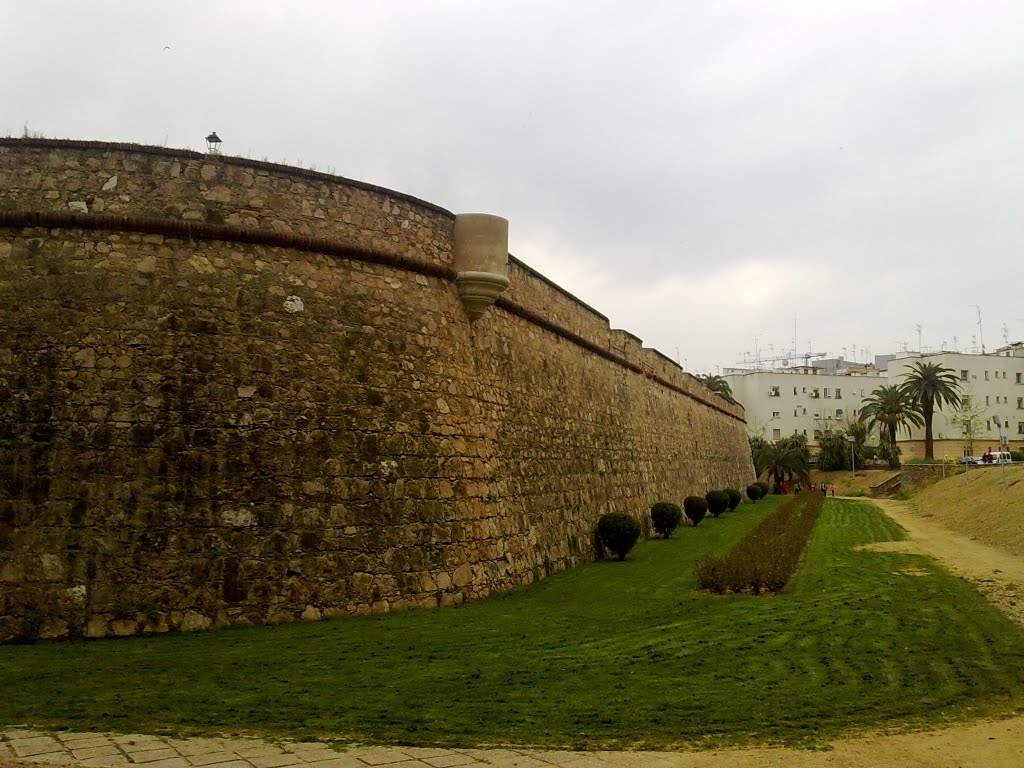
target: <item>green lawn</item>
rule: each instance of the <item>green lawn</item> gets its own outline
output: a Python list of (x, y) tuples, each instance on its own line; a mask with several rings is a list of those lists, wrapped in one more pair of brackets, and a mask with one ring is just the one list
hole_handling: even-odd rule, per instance
[[(671, 540), (642, 542), (624, 563), (605, 561), (554, 576), (540, 583), (454, 610), (419, 611), (385, 617), (138, 639), (0, 647), (0, 722), (137, 732), (251, 732), (280, 736), (350, 739), (390, 743), (466, 745), (506, 743), (589, 748), (623, 746), (665, 747), (686, 742), (796, 741), (834, 735), (847, 728), (1005, 710), (1024, 704), (1024, 635), (960, 581), (918, 556), (850, 550), (856, 544), (901, 538), (899, 529), (867, 502), (828, 500), (797, 576), (778, 597), (693, 595), (693, 562), (708, 551), (724, 551), (777, 503), (773, 498), (675, 532)], [(909, 566), (927, 575), (899, 574)]]

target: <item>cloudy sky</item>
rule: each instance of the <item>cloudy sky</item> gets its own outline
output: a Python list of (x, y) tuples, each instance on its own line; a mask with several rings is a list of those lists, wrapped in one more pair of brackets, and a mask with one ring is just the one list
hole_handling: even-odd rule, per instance
[(566, 1), (552, 0), (334, 0), (330, 2), (0, 0), (0, 134), (126, 141), (201, 149), (210, 130), (220, 133), (224, 153), (303, 165), (403, 191), (457, 212), (489, 212), (509, 218), (511, 252), (693, 372), (706, 372), (754, 358), (812, 351), (859, 358), (918, 346), (933, 349), (980, 346), (977, 309), (986, 348), (1024, 338), (1024, 7), (1020, 0), (788, 0)]

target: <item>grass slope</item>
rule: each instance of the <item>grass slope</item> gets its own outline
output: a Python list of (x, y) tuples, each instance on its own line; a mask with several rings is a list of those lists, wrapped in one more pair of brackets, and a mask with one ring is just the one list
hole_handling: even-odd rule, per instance
[(972, 537), (1016, 556), (1024, 556), (1024, 465), (1016, 464), (1009, 466), (973, 467), (968, 471), (919, 488), (910, 497), (911, 504), (918, 512), (951, 529)]
[[(800, 739), (835, 734), (851, 726), (884, 724), (953, 707), (987, 711), (1024, 702), (1024, 635), (962, 583), (918, 556), (850, 550), (854, 545), (900, 537), (899, 529), (868, 503), (828, 501), (796, 577), (779, 597), (694, 595), (692, 563), (708, 551), (723, 552), (778, 502), (771, 499), (676, 532), (672, 539), (642, 542), (625, 563), (604, 561), (456, 610), (418, 611), (386, 617), (127, 640), (0, 647), (0, 722), (122, 731), (242, 732), (425, 745), (518, 744), (584, 747), (625, 746), (665, 747), (684, 742)], [(927, 573), (917, 577), (898, 573), (909, 565)]]

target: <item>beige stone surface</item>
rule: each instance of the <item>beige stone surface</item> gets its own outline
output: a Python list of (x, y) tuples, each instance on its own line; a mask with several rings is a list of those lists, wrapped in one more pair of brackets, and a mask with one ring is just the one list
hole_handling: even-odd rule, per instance
[[(365, 768), (369, 766), (403, 766), (407, 768), (446, 768), (450, 766), (486, 766), (505, 768), (743, 768), (764, 768), (782, 766), (801, 768), (951, 768), (1016, 768), (1024, 763), (1024, 716), (1008, 720), (968, 722), (943, 729), (908, 733), (880, 733), (838, 740), (817, 751), (781, 748), (722, 749), (697, 752), (586, 752), (500, 748), (482, 749), (409, 748), (350, 745), (334, 753), (335, 757), (325, 761), (300, 761), (297, 765), (325, 768)], [(71, 765), (121, 765), (113, 757), (109, 763), (75, 760), (66, 750), (24, 759), (5, 756), (3, 748), (14, 740), (0, 734), (0, 768), (27, 768), (39, 762), (64, 763)], [(223, 749), (235, 753), (258, 750), (267, 744), (256, 739), (220, 739)], [(323, 745), (286, 743), (280, 746), (290, 754), (319, 754)], [(165, 739), (162, 743), (176, 750), (193, 751), (188, 739)], [(187, 759), (183, 755), (159, 763), (164, 768), (187, 768)], [(221, 764), (221, 768), (255, 768), (253, 761), (238, 760)], [(57, 741), (47, 734), (32, 732), (20, 735), (19, 739), (45, 738), (56, 745)]]
[[(360, 183), (270, 165), (152, 148), (85, 147), (0, 139), (0, 210), (63, 214), (74, 200), (90, 205), (104, 192), (105, 215), (131, 217), (135, 230), (110, 219), (99, 229), (0, 226), (0, 378), (13, 388), (0, 402), (0, 419), (18, 425), (16, 439), (0, 442), (0, 465), (16, 493), (12, 520), (0, 533), (12, 554), (0, 567), (0, 641), (14, 637), (114, 637), (459, 605), (594, 559), (595, 520), (606, 511), (625, 511), (647, 522), (651, 504), (730, 485), (741, 489), (753, 478), (741, 412), (630, 334), (517, 260), (508, 262), (509, 290), (471, 326), (454, 287), (453, 215), (433, 205)], [(301, 248), (245, 241), (255, 232), (315, 237)], [(191, 223), (177, 235), (151, 231), (154, 222)], [(378, 251), (408, 260), (400, 265), (371, 263)], [(330, 249), (343, 245), (358, 249), (351, 259)], [(116, 195), (101, 189), (116, 175)]]

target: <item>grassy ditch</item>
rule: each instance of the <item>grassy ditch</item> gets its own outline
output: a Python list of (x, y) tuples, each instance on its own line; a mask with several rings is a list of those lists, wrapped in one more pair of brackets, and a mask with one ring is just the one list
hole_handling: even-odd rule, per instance
[(795, 571), (825, 500), (818, 493), (806, 492), (789, 498), (776, 510), (751, 529), (728, 553), (723, 555), (708, 554), (698, 562), (695, 573), (698, 587), (717, 594), (751, 592), (755, 594), (770, 593), (781, 591)]
[(585, 748), (614, 747), (666, 748), (685, 743), (710, 744), (818, 739), (853, 729), (971, 714), (991, 714), (1024, 704), (1024, 635), (961, 580), (947, 575), (922, 556), (854, 550), (857, 545), (900, 538), (900, 530), (874, 507), (862, 502), (827, 500), (798, 572), (784, 591), (768, 599), (748, 595), (714, 596), (694, 592), (693, 565), (708, 552), (725, 552), (780, 502), (773, 497), (676, 532), (671, 539), (642, 541), (624, 562), (602, 561), (487, 600), (452, 610), (417, 611), (384, 617), (124, 640), (0, 647), (0, 722), (129, 732), (238, 733), (420, 745), (514, 744)]

